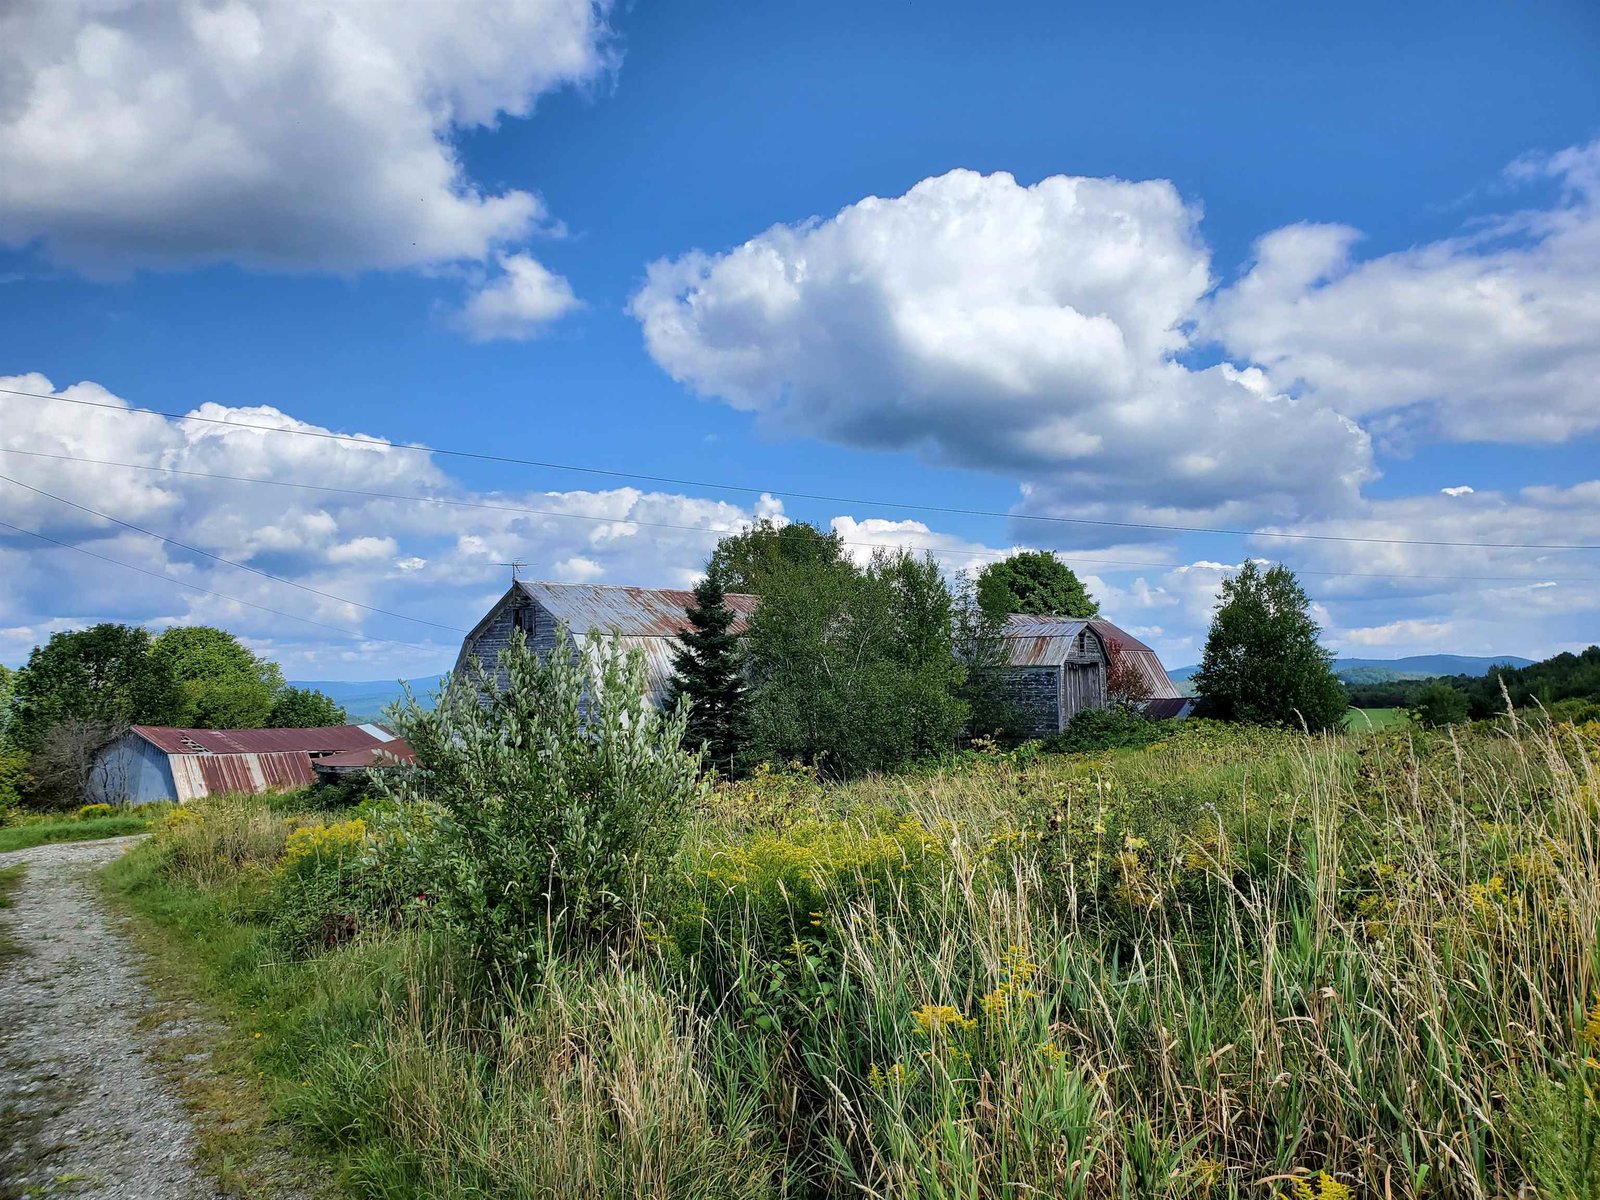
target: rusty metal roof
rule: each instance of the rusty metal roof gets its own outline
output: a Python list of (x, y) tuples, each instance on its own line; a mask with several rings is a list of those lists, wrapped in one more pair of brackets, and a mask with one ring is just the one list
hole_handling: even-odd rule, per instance
[(1181, 696), (1152, 648), (1104, 618), (1083, 619), (1014, 614), (1007, 618), (1004, 630), (1009, 665), (1013, 667), (1045, 667), (1058, 666), (1067, 660), (1076, 637), (1087, 627), (1106, 645), (1113, 641), (1117, 642), (1125, 659), (1137, 667), (1144, 680), (1151, 699), (1172, 699)]
[(209, 796), (236, 793), (257, 794), (268, 791), (280, 791), (309, 785), (315, 781), (311, 757), (302, 751), (228, 754), (173, 753), (169, 758), (177, 801), (184, 802)]
[(1147, 687), (1150, 701), (1182, 698), (1180, 694), (1155, 651), (1105, 618), (1095, 618), (1090, 622), (1106, 644), (1114, 640), (1118, 643), (1123, 656), (1139, 668)]
[(1004, 631), (1009, 666), (1016, 667), (1041, 667), (1058, 666), (1067, 659), (1074, 641), (1089, 623), (1081, 619), (1048, 617), (1012, 613), (1006, 620)]
[(304, 754), (318, 754), (377, 747), (396, 740), (385, 727), (373, 724), (299, 729), (267, 729), (223, 730), (133, 725), (131, 731), (167, 754), (240, 754), (298, 752)]
[[(562, 623), (574, 637), (581, 637), (592, 630), (603, 634), (636, 637), (674, 637), (689, 628), (685, 610), (695, 602), (691, 590), (643, 588), (639, 587), (520, 581), (518, 586)], [(758, 601), (754, 595), (727, 593), (726, 604), (735, 614), (733, 633), (742, 632)]]
[(360, 750), (350, 750), (316, 757), (313, 762), (317, 769), (349, 770), (365, 768), (413, 765), (416, 761), (415, 753), (404, 739), (396, 738), (389, 743)]

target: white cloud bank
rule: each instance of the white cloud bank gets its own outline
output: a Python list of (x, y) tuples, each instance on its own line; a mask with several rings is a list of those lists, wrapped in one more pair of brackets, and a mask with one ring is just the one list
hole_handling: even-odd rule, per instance
[[(1054, 176), (1024, 187), (1009, 175), (951, 171), (891, 198), (870, 197), (828, 216), (776, 227), (722, 252), (695, 251), (653, 263), (631, 305), (652, 356), (674, 378), (784, 431), (859, 447), (905, 450), (1018, 479), (1023, 513), (1177, 524), (1288, 521), (1360, 512), (1362, 486), (1376, 475), (1371, 436), (1404, 443), (1427, 439), (1557, 442), (1600, 430), (1600, 142), (1513, 165), (1507, 182), (1552, 193), (1548, 202), (1478, 224), (1461, 236), (1361, 261), (1352, 228), (1296, 224), (1263, 237), (1248, 271), (1217, 292), (1197, 210), (1168, 183)], [(1219, 344), (1225, 361), (1204, 365)]]
[(653, 263), (632, 304), (651, 354), (675, 379), (789, 431), (870, 449), (918, 449), (937, 461), (1016, 475), (1029, 482), (1027, 508), (1044, 513), (1059, 503), (1116, 503), (1124, 513), (1141, 511), (1154, 495), (1183, 512), (1295, 515), (1348, 505), (1372, 470), (1367, 435), (1332, 410), (1279, 395), (1259, 372), (1182, 365), (1192, 340), (1186, 327), (1211, 284), (1208, 253), (1197, 232), (1199, 214), (1168, 183), (1053, 177), (1025, 188), (1009, 175), (959, 170), (921, 182), (900, 198), (867, 198), (829, 218), (777, 226), (722, 254), (694, 253)]
[[(223, 624), (282, 661), (293, 677), (370, 677), (439, 671), (453, 661), (461, 636), (448, 630), (380, 616), (356, 606), (363, 603), (458, 628), (470, 628), (510, 581), (506, 562), (525, 560), (530, 577), (680, 587), (694, 580), (719, 536), (760, 516), (782, 516), (782, 504), (765, 498), (749, 506), (627, 487), (595, 491), (477, 492), (459, 483), (428, 454), (401, 450), (380, 437), (349, 442), (90, 410), (74, 405), (0, 395), (0, 450), (25, 450), (161, 469), (139, 470), (0, 452), (0, 475), (355, 603), (343, 603), (188, 553), (0, 480), (0, 520), (153, 572), (287, 614), (278, 616), (0, 530), (0, 661), (17, 661), (33, 643), (58, 629), (103, 620)], [(126, 406), (118, 397), (92, 382), (57, 390), (43, 375), (0, 376), (0, 387)], [(277, 428), (325, 431), (268, 405), (240, 410), (206, 404), (197, 414)], [(330, 487), (437, 497), (479, 507), (385, 499), (315, 490)], [(206, 472), (310, 487), (266, 486), (173, 473)], [(358, 632), (365, 641), (306, 625), (295, 615)]]
[[(451, 141), (459, 132), (530, 114), (541, 94), (598, 79), (613, 62), (605, 6), (585, 0), (472, 0), (468, 3), (199, 0), (24, 0), (0, 7), (0, 245), (37, 245), (53, 260), (97, 276), (225, 261), (269, 270), (346, 272), (482, 261), (551, 227), (541, 198), (528, 190), (485, 191), (466, 176)], [(488, 287), (526, 296), (526, 257), (518, 256)], [(514, 335), (571, 307), (522, 301)]]
[(1552, 185), (1559, 193), (1552, 204), (1490, 221), (1467, 234), (1362, 261), (1354, 256), (1360, 233), (1340, 225), (1293, 225), (1260, 239), (1251, 268), (1206, 308), (1200, 325), (1232, 352), (1262, 365), (1274, 389), (1293, 389), (1354, 418), (1375, 419), (1414, 438), (1526, 443), (1557, 442), (1600, 429), (1600, 187), (1600, 142), (1513, 164), (1510, 183)]

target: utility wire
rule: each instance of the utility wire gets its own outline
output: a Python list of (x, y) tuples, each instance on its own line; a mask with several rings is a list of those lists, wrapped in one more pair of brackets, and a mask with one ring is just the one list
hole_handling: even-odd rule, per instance
[(41, 540), (55, 546), (82, 554), (108, 564), (120, 567), (194, 591), (283, 617), (328, 629), (358, 640), (399, 645), (434, 653), (438, 648), (389, 638), (374, 637), (349, 629), (273, 608), (181, 580), (168, 575), (106, 556), (80, 546), (59, 540), (0, 520), (0, 527)]
[[(620, 524), (701, 534), (727, 535), (741, 532), (749, 526), (701, 526), (568, 512), (434, 496), (384, 492), (201, 471), (45, 452), (0, 447), (0, 453), (198, 478), (297, 489), (375, 499), (450, 506), (609, 524)], [(1321, 571), (1308, 569), (1296, 573), (1337, 578), (1479, 582), (1529, 582), (1529, 576)], [(888, 543), (841, 540), (841, 544), (868, 549), (907, 549), (936, 555), (970, 559), (981, 556), (971, 551), (902, 542)], [(1134, 569), (1176, 569), (1193, 566), (1189, 563), (1111, 559), (1066, 553), (1060, 556), (1073, 562)], [(1600, 577), (1556, 576), (1551, 583), (1600, 583)]]
[(136, 532), (153, 538), (183, 550), (273, 581), (285, 584), (324, 598), (379, 614), (430, 626), (456, 633), (468, 633), (466, 629), (428, 620), (373, 606), (328, 592), (219, 555), (145, 528), (4, 475), (0, 473), (0, 480)]
[(0, 388), (1, 394), (175, 420), (350, 443), (385, 450), (436, 455), (696, 488), (780, 497), (869, 508), (888, 508), (1059, 524), (1169, 532), (1316, 541), (1461, 548), (1584, 551), (1600, 550), (1597, 543), (1523, 543), (1391, 538), (1241, 529), (1066, 517), (875, 499), (864, 499), (680, 478), (538, 460), (461, 449), (395, 444), (372, 438), (320, 430), (292, 429), (222, 418), (144, 408), (130, 408), (107, 402)]

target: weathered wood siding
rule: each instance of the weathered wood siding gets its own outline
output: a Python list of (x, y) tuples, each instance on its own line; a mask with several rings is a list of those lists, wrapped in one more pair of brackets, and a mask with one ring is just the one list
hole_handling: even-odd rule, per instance
[(1107, 661), (1103, 644), (1097, 635), (1086, 629), (1075, 637), (1062, 668), (1060, 680), (1061, 686), (1060, 716), (1062, 729), (1079, 712), (1089, 708), (1102, 708), (1106, 706), (1106, 679)]
[(1026, 667), (1007, 669), (1004, 673), (1004, 690), (1007, 698), (1017, 711), (1020, 723), (1017, 733), (1024, 737), (1040, 737), (1058, 732), (1061, 728), (1060, 703), (1060, 667)]
[(557, 623), (550, 613), (535, 601), (524, 595), (517, 595), (505, 602), (486, 625), (464, 644), (461, 666), (468, 657), (476, 658), (502, 688), (507, 684), (505, 673), (499, 666), (499, 655), (510, 645), (514, 631), (520, 628), (531, 646), (542, 658), (554, 647), (557, 634)]
[(1094, 632), (1084, 629), (1067, 645), (1063, 639), (1058, 663), (1012, 667), (1004, 669), (1004, 689), (1007, 697), (1017, 709), (1020, 717), (1019, 734), (1025, 737), (1039, 737), (1061, 732), (1076, 713), (1086, 708), (1100, 708), (1106, 705), (1106, 658), (1103, 644)]

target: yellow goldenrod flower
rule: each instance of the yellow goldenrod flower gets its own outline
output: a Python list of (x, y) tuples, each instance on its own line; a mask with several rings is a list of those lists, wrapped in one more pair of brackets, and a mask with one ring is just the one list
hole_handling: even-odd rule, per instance
[(925, 1004), (915, 1009), (911, 1014), (921, 1033), (930, 1037), (936, 1037), (948, 1030), (959, 1032), (974, 1028), (977, 1023), (975, 1019), (966, 1017), (953, 1006)]
[(1600, 1046), (1600, 1002), (1597, 1002), (1587, 1013), (1582, 1035), (1583, 1040), (1591, 1045)]

